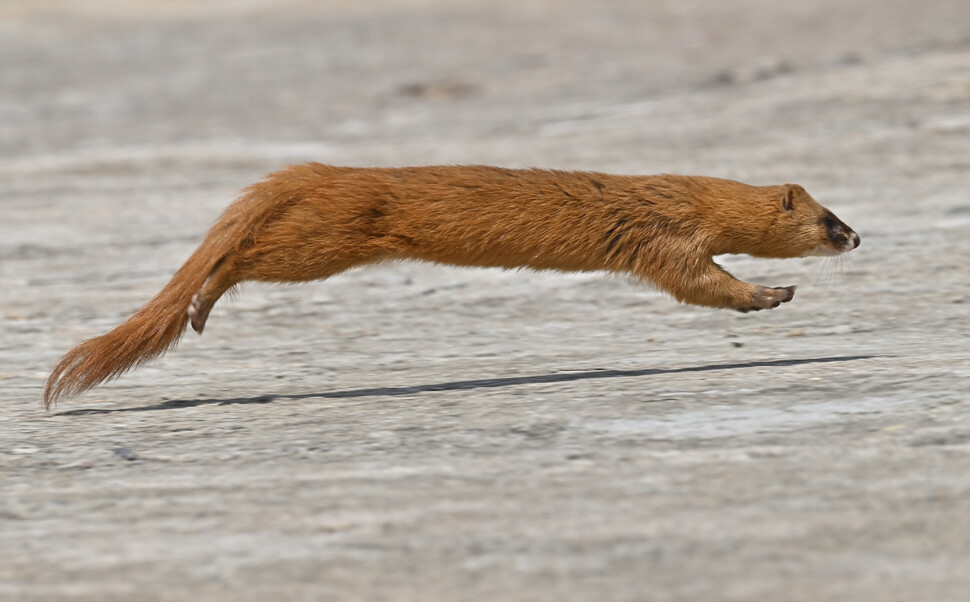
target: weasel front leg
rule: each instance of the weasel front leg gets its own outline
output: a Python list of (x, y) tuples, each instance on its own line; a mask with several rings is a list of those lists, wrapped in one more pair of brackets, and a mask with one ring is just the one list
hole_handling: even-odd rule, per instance
[(718, 265), (709, 258), (686, 263), (684, 270), (679, 273), (674, 273), (669, 269), (654, 281), (673, 294), (679, 301), (690, 304), (712, 307), (734, 309), (743, 313), (774, 308), (793, 299), (796, 287), (768, 287), (750, 284), (737, 279)]

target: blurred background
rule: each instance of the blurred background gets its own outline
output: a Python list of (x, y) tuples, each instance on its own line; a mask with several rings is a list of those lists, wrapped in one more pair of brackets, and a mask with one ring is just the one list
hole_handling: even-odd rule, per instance
[[(184, 1), (0, 1), (0, 159), (17, 162), (124, 154), (133, 161), (148, 155), (201, 154), (276, 163), (289, 158), (373, 164), (477, 162), (563, 164), (642, 171), (719, 167), (711, 144), (740, 152), (760, 147), (763, 138), (784, 135), (755, 113), (726, 133), (733, 139), (696, 144), (698, 121), (721, 118), (715, 106), (676, 115), (678, 123), (651, 119), (651, 104), (688, 92), (718, 91), (806, 71), (858, 78), (861, 64), (968, 44), (968, 4), (961, 0), (856, 0), (790, 4), (761, 0), (704, 1), (700, 0), (613, 0), (595, 4), (566, 0), (494, 1), (390, 0), (310, 2), (306, 0)], [(620, 130), (596, 146), (572, 136), (591, 127)], [(753, 89), (729, 98), (730, 104), (757, 103), (760, 91)]]

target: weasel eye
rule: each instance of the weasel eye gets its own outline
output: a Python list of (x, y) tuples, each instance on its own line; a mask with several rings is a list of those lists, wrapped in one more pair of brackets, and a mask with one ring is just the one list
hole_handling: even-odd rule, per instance
[(836, 221), (833, 217), (827, 215), (823, 218), (822, 222), (825, 228), (830, 231), (836, 230), (838, 229), (838, 225)]

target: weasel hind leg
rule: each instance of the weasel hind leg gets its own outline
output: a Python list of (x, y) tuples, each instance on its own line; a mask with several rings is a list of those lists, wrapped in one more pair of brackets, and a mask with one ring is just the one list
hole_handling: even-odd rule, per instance
[(223, 294), (237, 284), (240, 280), (232, 278), (231, 262), (224, 258), (218, 262), (197, 292), (193, 295), (187, 310), (191, 325), (198, 334), (202, 334), (209, 314), (213, 306)]
[(241, 282), (251, 280), (267, 282), (302, 282), (324, 279), (355, 266), (376, 261), (391, 254), (377, 245), (360, 245), (339, 251), (332, 249), (307, 248), (307, 245), (292, 245), (284, 248), (287, 252), (281, 252), (280, 247), (254, 246), (234, 252), (218, 261), (202, 285), (193, 296), (187, 308), (192, 328), (201, 335), (207, 319), (212, 308), (221, 296)]

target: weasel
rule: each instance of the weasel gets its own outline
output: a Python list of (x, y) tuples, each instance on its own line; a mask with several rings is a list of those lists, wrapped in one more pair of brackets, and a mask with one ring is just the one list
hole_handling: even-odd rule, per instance
[(737, 280), (713, 261), (715, 255), (734, 254), (779, 258), (841, 254), (859, 246), (860, 237), (798, 185), (752, 186), (730, 180), (676, 175), (628, 176), (536, 169), (515, 170), (484, 166), (439, 166), (396, 168), (352, 168), (310, 163), (288, 167), (249, 187), (228, 207), (196, 250), (155, 297), (112, 332), (81, 342), (57, 363), (46, 383), (43, 402), (48, 410), (57, 400), (80, 393), (164, 353), (177, 342), (188, 323), (201, 335), (214, 302), (242, 281), (297, 282), (323, 279), (352, 267), (381, 261), (411, 259), (464, 266), (627, 273), (653, 283), (683, 303), (745, 311), (773, 308), (792, 300), (796, 287), (766, 287)]

